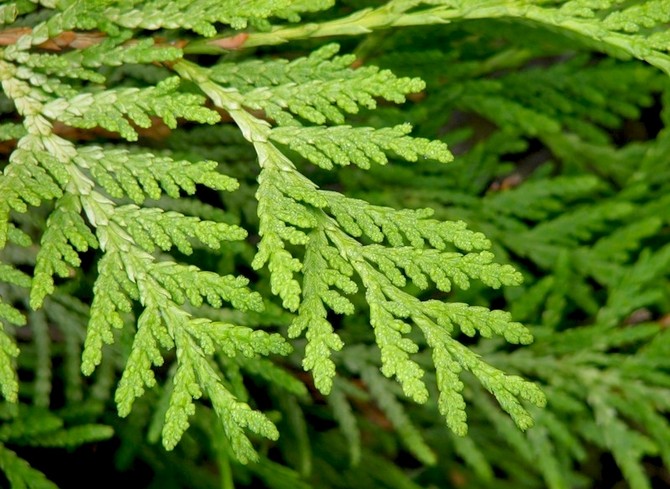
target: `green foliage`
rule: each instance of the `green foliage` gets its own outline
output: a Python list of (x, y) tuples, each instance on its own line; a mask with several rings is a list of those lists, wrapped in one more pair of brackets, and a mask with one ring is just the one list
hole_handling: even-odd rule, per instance
[(43, 114), (53, 120), (58, 120), (70, 126), (87, 129), (99, 127), (118, 133), (122, 137), (130, 141), (136, 141), (138, 137), (136, 130), (131, 126), (130, 122), (141, 128), (149, 128), (152, 124), (151, 116), (159, 117), (169, 128), (176, 128), (178, 117), (201, 123), (216, 123), (219, 119), (216, 113), (201, 106), (205, 100), (201, 97), (191, 94), (176, 93), (180, 80), (174, 76), (159, 82), (156, 86), (144, 89), (128, 88), (98, 92), (93, 95), (87, 93), (77, 95), (69, 100), (59, 99), (46, 105)]
[(21, 0), (0, 6), (0, 393), (0, 469), (11, 488), (68, 487), (68, 474), (45, 468), (29, 447), (112, 449), (104, 440), (115, 437), (114, 473), (138, 465), (152, 474), (151, 487), (358, 487), (589, 488), (624, 481), (635, 489), (666, 483), (670, 466), (669, 237), (670, 61), (670, 2), (396, 0), (335, 5), (330, 1), (129, 1)]
[(405, 124), (391, 128), (373, 129), (368, 127), (358, 128), (347, 126), (337, 126), (329, 128), (315, 127), (281, 127), (272, 131), (271, 138), (275, 141), (285, 145), (313, 163), (325, 169), (332, 169), (333, 164), (345, 166), (352, 163), (367, 170), (372, 162), (383, 165), (388, 163), (387, 153), (392, 153), (410, 161), (416, 161), (420, 155), (443, 162), (451, 162), (452, 156), (441, 142), (406, 136), (411, 130), (411, 125)]

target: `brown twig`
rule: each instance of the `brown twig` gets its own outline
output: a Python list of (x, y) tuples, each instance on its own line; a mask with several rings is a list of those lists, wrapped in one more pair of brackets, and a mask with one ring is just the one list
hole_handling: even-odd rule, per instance
[(226, 37), (214, 40), (210, 44), (213, 46), (228, 50), (236, 50), (242, 48), (242, 47), (249, 36), (249, 33), (243, 32), (230, 37)]
[[(53, 51), (60, 51), (67, 48), (74, 49), (83, 49), (98, 44), (104, 40), (106, 35), (100, 32), (86, 32), (64, 31), (56, 36), (45, 41), (37, 45), (38, 48)], [(0, 32), (0, 46), (8, 46), (17, 43), (20, 38), (31, 33), (32, 29), (28, 27), (21, 27), (17, 28), (10, 28)]]
[[(90, 141), (98, 139), (119, 139), (122, 137), (118, 133), (110, 131), (100, 127), (84, 129), (69, 126), (56, 120), (53, 124), (53, 133), (71, 141)], [(159, 117), (151, 117), (152, 125), (147, 128), (143, 128), (132, 125), (140, 137), (146, 140), (158, 141), (162, 140), (170, 135), (171, 130)], [(7, 155), (13, 152), (16, 147), (16, 140), (0, 141), (0, 155)]]

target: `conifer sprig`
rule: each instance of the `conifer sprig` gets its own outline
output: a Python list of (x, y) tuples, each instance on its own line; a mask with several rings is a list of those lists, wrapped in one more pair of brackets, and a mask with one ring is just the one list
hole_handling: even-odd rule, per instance
[(325, 169), (332, 169), (334, 164), (345, 166), (350, 164), (354, 164), (364, 169), (370, 168), (371, 163), (383, 165), (388, 163), (389, 153), (408, 161), (416, 161), (420, 156), (426, 158), (443, 162), (451, 161), (452, 156), (443, 143), (422, 138), (413, 138), (406, 135), (412, 131), (409, 123), (393, 127), (375, 130), (371, 128), (354, 128), (344, 125), (330, 128), (316, 127), (282, 127), (274, 129), (271, 134), (271, 139), (288, 147), (313, 163)]
[[(472, 336), (476, 323), (484, 335), (500, 334), (510, 341), (528, 343), (531, 337), (528, 331), (504, 314), (477, 309), (471, 311), (434, 301), (422, 302), (402, 290), (409, 281), (423, 289), (429, 286), (428, 277), (439, 290), (450, 291), (453, 283), (466, 289), (472, 277), (494, 287), (518, 284), (521, 276), (509, 266), (490, 263), (493, 255), (483, 250), (491, 246), (482, 234), (466, 230), (464, 223), (444, 222), (428, 219), (431, 211), (397, 211), (346, 198), (339, 193), (322, 191), (296, 170), (295, 166), (271, 140), (273, 132), (266, 121), (258, 119), (239, 106), (248, 99), (234, 89), (224, 88), (211, 79), (208, 71), (186, 62), (174, 65), (177, 72), (197, 83), (216, 105), (228, 111), (246, 138), (256, 149), (261, 169), (257, 194), (261, 241), (253, 265), (258, 268), (268, 264), (273, 292), (282, 298), (284, 307), (299, 312), (288, 333), (294, 337), (306, 330), (307, 344), (302, 367), (312, 371), (316, 387), (324, 393), (330, 393), (336, 368), (329, 352), (341, 350), (343, 344), (327, 317), (327, 307), (339, 314), (351, 314), (355, 308), (346, 296), (357, 291), (354, 275), (363, 283), (375, 337), (381, 352), (382, 372), (388, 377), (396, 377), (407, 396), (420, 403), (427, 402), (428, 391), (422, 379), (424, 371), (410, 356), (418, 352), (420, 346), (403, 336), (411, 331), (413, 323), (430, 336), (437, 352), (450, 353), (454, 367), (474, 372), (524, 430), (533, 422), (516, 397), (542, 405), (545, 399), (537, 387), (516, 377), (506, 377), (480, 360), (450, 336), (454, 323)], [(410, 160), (417, 159), (415, 150), (447, 162), (452, 157), (441, 144), (418, 140), (410, 153), (402, 149), (403, 131), (394, 135), (399, 138), (396, 154)], [(332, 143), (319, 135), (333, 133), (345, 137), (349, 131), (320, 127), (306, 128), (306, 137), (314, 148), (332, 147)], [(465, 434), (464, 424), (450, 414), (449, 425), (460, 434)], [(387, 148), (381, 135), (365, 140), (369, 145)], [(287, 249), (288, 245), (305, 247), (304, 257), (297, 256)], [(443, 389), (460, 392), (462, 384), (457, 380), (453, 385), (440, 384)], [(451, 246), (475, 252), (466, 255), (447, 249)], [(417, 88), (409, 79), (403, 88), (407, 93)], [(361, 243), (360, 238), (366, 238), (379, 245)], [(340, 164), (348, 161), (347, 153), (342, 153)], [(289, 127), (296, 135), (304, 128)], [(436, 338), (437, 330), (443, 331), (441, 341)], [(330, 104), (315, 109), (329, 111)]]
[[(374, 7), (335, 6), (332, 0), (179, 1), (21, 0), (0, 5), (0, 393), (0, 467), (13, 487), (55, 487), (12, 450), (20, 445), (69, 447), (110, 437), (110, 428), (95, 424), (108, 400), (114, 400), (119, 416), (138, 415), (119, 436), (128, 444), (147, 436), (151, 443), (117, 457), (129, 464), (141, 457), (166, 479), (185, 468), (170, 484), (209, 485), (213, 470), (200, 470), (195, 460), (214, 460), (225, 486), (257, 476), (271, 488), (340, 484), (411, 488), (442, 474), (487, 487), (499, 472), (513, 483), (557, 489), (586, 485), (575, 468), (590, 461), (587, 453), (610, 453), (633, 489), (652, 487), (644, 463), (657, 455), (670, 467), (667, 322), (668, 296), (668, 130), (670, 91), (667, 78), (635, 57), (670, 74), (670, 1), (509, 1), (391, 0)], [(424, 466), (447, 460), (445, 467), (404, 473), (396, 467), (395, 439)], [(333, 42), (304, 53), (319, 38), (365, 35), (350, 55)], [(306, 426), (327, 404), (341, 432)], [(649, 106), (660, 107), (657, 122), (633, 123)], [(441, 419), (458, 438), (425, 426)], [(67, 405), (62, 413), (52, 411), (52, 394)], [(630, 124), (636, 128), (635, 143), (623, 139)], [(338, 464), (349, 447), (352, 467)], [(302, 39), (311, 42), (250, 51)], [(432, 30), (397, 28), (432, 25)]]
[[(219, 414), (230, 416), (222, 422), (242, 461), (257, 457), (243, 431), (245, 427), (275, 438), (277, 429), (263, 416), (237, 400), (217, 379), (207, 357), (214, 353), (214, 345), (230, 342), (232, 338), (215, 330), (234, 325), (200, 323), (182, 308), (186, 301), (196, 308), (205, 301), (218, 308), (226, 301), (241, 310), (262, 310), (261, 296), (246, 289), (247, 279), (202, 271), (197, 266), (157, 261), (151, 253), (156, 246), (167, 250), (175, 246), (188, 255), (192, 250), (192, 238), (216, 250), (224, 240), (244, 239), (246, 232), (229, 224), (204, 222), (197, 218), (134, 206), (120, 206), (101, 192), (99, 185), (118, 198), (126, 194), (141, 205), (147, 196), (158, 199), (163, 191), (176, 198), (182, 190), (193, 194), (196, 183), (223, 190), (235, 188), (235, 181), (214, 171), (215, 163), (179, 163), (169, 158), (125, 151), (106, 153), (97, 146), (79, 147), (53, 133), (53, 123), (59, 121), (83, 127), (102, 126), (132, 140), (137, 136), (126, 117), (142, 127), (151, 124), (148, 114), (158, 116), (174, 128), (177, 116), (217, 122), (219, 115), (203, 107), (204, 97), (177, 93), (176, 77), (144, 91), (117, 92), (111, 91), (72, 96), (67, 90), (52, 95), (28, 81), (11, 64), (3, 62), (3, 86), (7, 95), (14, 98), (18, 113), (24, 117), (24, 133), (1, 182), (10, 187), (13, 168), (19, 176), (29, 168), (34, 187), (7, 190), (10, 198), (5, 205), (5, 242), (13, 228), (7, 222), (10, 208), (26, 213), (28, 204), (35, 205), (57, 198), (56, 204), (47, 221), (47, 229), (36, 261), (30, 304), (37, 309), (54, 290), (53, 276), (69, 277), (81, 264), (79, 255), (93, 247), (102, 251), (82, 361), (83, 372), (90, 375), (101, 362), (103, 345), (115, 342), (115, 330), (123, 328), (136, 300), (144, 307), (138, 318), (138, 329), (115, 395), (120, 415), (127, 416), (136, 398), (157, 384), (151, 367), (163, 365), (163, 350), (177, 348), (177, 381), (187, 376), (189, 382), (176, 382), (167, 414), (164, 443), (167, 448), (173, 448), (188, 425), (187, 419), (193, 412), (192, 402), (183, 399), (208, 394)], [(243, 335), (240, 350), (247, 355), (288, 354), (288, 346), (282, 339), (259, 331), (253, 335)], [(18, 353), (10, 337), (4, 336), (3, 391), (9, 400), (16, 399), (17, 386), (10, 357)], [(201, 353), (179, 352), (181, 347)], [(154, 174), (160, 164), (165, 171)], [(204, 387), (194, 388), (193, 381)]]

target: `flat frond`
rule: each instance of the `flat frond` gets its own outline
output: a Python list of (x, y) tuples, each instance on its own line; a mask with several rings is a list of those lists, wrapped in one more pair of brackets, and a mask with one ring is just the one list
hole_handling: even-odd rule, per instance
[(237, 181), (216, 171), (217, 164), (212, 161), (191, 162), (182, 160), (175, 160), (168, 156), (159, 156), (149, 153), (134, 153), (126, 150), (108, 149), (92, 146), (80, 149), (74, 161), (83, 168), (89, 169), (93, 177), (106, 192), (117, 199), (127, 194), (136, 204), (142, 204), (146, 198), (159, 199), (163, 192), (171, 197), (179, 198), (181, 190), (192, 195), (196, 190), (196, 185), (200, 184), (216, 190), (232, 190), (237, 188)]
[(319, 79), (338, 79), (343, 70), (347, 70), (356, 58), (352, 55), (336, 56), (340, 47), (336, 44), (329, 44), (314, 51), (307, 56), (290, 61), (284, 59), (268, 60), (251, 60), (238, 63), (221, 62), (212, 67), (210, 74), (211, 79), (225, 85), (231, 85), (244, 92), (263, 86), (277, 86), (311, 81), (316, 72)]
[(163, 366), (164, 360), (159, 347), (170, 348), (174, 346), (173, 340), (166, 328), (161, 311), (158, 306), (151, 304), (141, 313), (138, 319), (138, 324), (131, 351), (115, 393), (115, 399), (120, 417), (124, 417), (129, 414), (136, 398), (142, 396), (147, 388), (151, 388), (156, 385), (156, 381), (152, 366)]
[(124, 27), (134, 29), (138, 28), (154, 30), (163, 28), (172, 29), (188, 29), (208, 38), (217, 34), (216, 24), (227, 24), (236, 29), (245, 28), (249, 22), (255, 22), (274, 16), (296, 19), (296, 15), (300, 12), (326, 8), (331, 3), (323, 0), (314, 4), (306, 2), (297, 3), (286, 0), (280, 0), (272, 2), (254, 1), (243, 6), (232, 0), (202, 0), (197, 2), (185, 1), (154, 0), (141, 3), (133, 2), (132, 8), (118, 8), (110, 10), (97, 5), (88, 12), (90, 16), (105, 16), (114, 23)]
[[(0, 479), (17, 488), (55, 489), (45, 476), (20, 457), (34, 447), (66, 449), (112, 437), (112, 428), (98, 424), (111, 404), (124, 419), (114, 444), (116, 472), (142, 463), (152, 470), (154, 486), (205, 487), (264, 484), (273, 489), (328, 487), (417, 489), (429, 485), (564, 489), (610, 483), (645, 489), (657, 486), (670, 462), (669, 225), (670, 183), (670, 0), (394, 0), (338, 3), (331, 0), (0, 0), (0, 396)], [(596, 482), (597, 462), (603, 459), (619, 468)], [(344, 39), (345, 52), (326, 39)]]
[(114, 342), (113, 330), (122, 328), (124, 324), (124, 315), (130, 313), (132, 309), (131, 299), (137, 298), (139, 294), (136, 285), (129, 281), (123, 270), (123, 264), (119, 253), (113, 253), (107, 252), (98, 263), (98, 277), (93, 288), (94, 297), (90, 311), (90, 319), (87, 331), (82, 358), (82, 372), (88, 375), (99, 365), (102, 359), (102, 348), (104, 344), (110, 344)]
[(61, 189), (54, 179), (40, 164), (33, 153), (27, 150), (17, 149), (10, 157), (10, 161), (0, 176), (0, 193), (4, 196), (0, 204), (0, 248), (4, 247), (9, 229), (9, 212), (13, 210), (23, 213), (27, 212), (28, 205), (38, 206), (44, 201), (48, 201), (63, 196)]
[(349, 234), (354, 237), (365, 236), (376, 243), (387, 243), (393, 247), (408, 245), (420, 249), (427, 245), (438, 250), (445, 250), (451, 244), (466, 251), (489, 249), (490, 243), (482, 233), (469, 230), (463, 221), (440, 221), (430, 218), (433, 212), (429, 209), (414, 210), (410, 209), (397, 210), (392, 208), (372, 205), (362, 200), (348, 198), (339, 193), (324, 191), (323, 194), (327, 200), (329, 208), (339, 225)]
[(195, 340), (187, 330), (182, 328), (175, 330), (179, 365), (174, 380), (175, 384), (166, 416), (166, 422), (163, 429), (163, 441), (165, 448), (172, 449), (188, 426), (188, 417), (196, 411), (191, 399), (200, 397), (205, 393), (211, 401), (237, 458), (243, 463), (253, 460), (257, 460), (258, 456), (244, 432), (245, 428), (271, 439), (277, 439), (278, 433), (274, 425), (260, 412), (252, 410), (248, 404), (238, 401), (221, 383), (217, 374), (204, 356), (198, 353)]
[(10, 323), (18, 326), (22, 326), (26, 324), (26, 319), (20, 310), (4, 302), (0, 302), (0, 319), (4, 320)]
[(173, 61), (182, 57), (182, 51), (175, 46), (159, 45), (155, 39), (142, 39), (130, 44), (126, 42), (125, 36), (104, 39), (99, 43), (81, 50), (73, 51), (62, 56), (84, 66), (92, 68), (102, 66), (122, 66), (130, 64), (144, 64)]
[(218, 351), (234, 359), (238, 353), (247, 358), (254, 358), (258, 355), (266, 355), (275, 354), (286, 355), (291, 352), (291, 348), (280, 334), (269, 334), (261, 330), (255, 330), (251, 328), (237, 325), (215, 322), (201, 318), (189, 320), (185, 327), (193, 339), (197, 340), (204, 353), (211, 355)]
[(257, 193), (259, 221), (259, 234), (262, 238), (258, 246), (258, 251), (252, 263), (253, 268), (259, 269), (267, 263), (272, 273), (271, 280), (272, 292), (282, 298), (284, 307), (292, 311), (296, 310), (300, 302), (301, 287), (293, 275), (303, 269), (300, 261), (287, 250), (284, 243), (299, 244), (305, 244), (309, 239), (303, 229), (308, 229), (316, 225), (315, 217), (288, 194), (289, 188), (275, 182), (273, 178), (277, 173), (271, 170), (264, 170)]
[(68, 57), (42, 53), (27, 53), (22, 51), (13, 56), (8, 56), (8, 58), (17, 58), (16, 61), (20, 61), (23, 65), (30, 68), (34, 73), (32, 77), (34, 82), (41, 74), (45, 81), (49, 78), (56, 79), (69, 78), (90, 81), (96, 83), (104, 82), (104, 76), (92, 70), (82, 66), (77, 60), (69, 59)]
[(196, 307), (202, 305), (204, 300), (214, 307), (221, 307), (223, 301), (230, 302), (236, 309), (262, 311), (263, 305), (260, 294), (250, 291), (246, 286), (249, 280), (240, 276), (223, 276), (213, 272), (202, 271), (198, 267), (182, 265), (171, 262), (162, 262), (150, 267), (148, 271), (151, 277), (169, 293), (175, 303), (181, 304), (187, 300)]
[(411, 130), (409, 123), (389, 128), (375, 129), (367, 127), (355, 128), (344, 125), (332, 127), (280, 127), (273, 130), (270, 136), (273, 140), (286, 146), (320, 167), (330, 170), (334, 164), (344, 166), (354, 164), (366, 170), (373, 163), (383, 165), (388, 162), (387, 153), (409, 161), (415, 161), (420, 157), (446, 162), (452, 161), (453, 157), (445, 145), (441, 142), (407, 136)]
[(101, 127), (110, 131), (117, 132), (124, 138), (130, 141), (136, 141), (138, 137), (137, 132), (130, 122), (141, 128), (149, 128), (153, 123), (151, 117), (155, 116), (164, 122), (170, 128), (176, 128), (178, 118), (210, 124), (217, 123), (221, 119), (217, 113), (203, 106), (204, 98), (198, 95), (177, 92), (180, 82), (177, 76), (160, 81), (155, 87), (141, 88), (123, 88), (93, 93), (82, 93), (70, 99), (61, 98), (45, 104), (43, 113), (51, 119), (58, 120), (71, 126), (86, 129)]
[(408, 313), (401, 303), (397, 304), (386, 300), (380, 288), (369, 275), (364, 272), (363, 279), (367, 288), (366, 298), (370, 306), (370, 323), (374, 330), (376, 342), (380, 350), (381, 356), (381, 372), (388, 377), (395, 376), (402, 387), (405, 394), (416, 402), (423, 403), (427, 401), (429, 394), (423, 378), (425, 372), (417, 362), (409, 356), (418, 352), (419, 348), (417, 344), (408, 338), (403, 336), (411, 331), (411, 326), (401, 319)]
[(31, 306), (34, 310), (41, 306), (46, 296), (54, 293), (54, 285), (53, 276), (68, 277), (72, 271), (78, 269), (81, 263), (79, 253), (85, 252), (90, 248), (98, 248), (97, 240), (81, 216), (81, 205), (78, 198), (70, 193), (57, 200), (55, 209), (47, 220), (47, 229), (42, 238), (42, 245), (37, 256), (30, 301)]
[(326, 305), (339, 314), (353, 312), (354, 306), (340, 291), (346, 294), (351, 294), (357, 290), (357, 286), (351, 279), (354, 270), (330, 247), (323, 231), (315, 230), (310, 233), (305, 253), (303, 278), (302, 299), (297, 316), (289, 328), (289, 336), (298, 337), (306, 328), (308, 341), (302, 366), (313, 373), (316, 388), (325, 394), (330, 392), (335, 371), (335, 365), (331, 358), (331, 351), (340, 351), (344, 343), (335, 332), (327, 317)]
[(242, 103), (250, 109), (262, 110), (280, 125), (295, 125), (294, 115), (316, 124), (323, 124), (328, 121), (337, 124), (343, 124), (345, 114), (355, 114), (362, 108), (374, 109), (377, 105), (376, 97), (397, 103), (404, 103), (406, 94), (418, 92), (424, 88), (423, 82), (416, 78), (398, 78), (389, 71), (373, 67), (349, 68), (354, 59), (350, 56), (333, 57), (337, 51), (337, 47), (332, 45), (315, 52), (312, 56), (288, 63), (276, 62), (264, 70), (269, 84), (255, 87), (248, 84), (248, 79), (259, 80), (248, 76), (257, 64), (242, 68), (241, 72), (228, 73), (226, 64), (212, 68), (211, 80), (231, 85), (240, 91)]
[(247, 232), (240, 227), (220, 222), (202, 220), (197, 217), (187, 216), (177, 212), (171, 211), (166, 212), (158, 208), (141, 208), (134, 205), (118, 207), (114, 215), (114, 220), (130, 234), (138, 245), (148, 252), (154, 252), (157, 247), (167, 252), (174, 246), (181, 252), (188, 255), (193, 252), (192, 241), (196, 240), (210, 248), (216, 250), (220, 248), (223, 241), (238, 240), (245, 239)]
[[(12, 335), (8, 334), (4, 326), (0, 322), (0, 387), (3, 397), (12, 403), (18, 401), (18, 389), (19, 391), (18, 377), (15, 366), (15, 360), (19, 353), (19, 349)], [(11, 311), (8, 313), (6, 304), (0, 302), (0, 316), (10, 315)], [(24, 316), (20, 316), (24, 322), (25, 322)]]

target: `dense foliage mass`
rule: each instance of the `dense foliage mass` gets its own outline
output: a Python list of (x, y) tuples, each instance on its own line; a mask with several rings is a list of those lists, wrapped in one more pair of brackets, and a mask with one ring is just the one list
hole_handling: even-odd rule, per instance
[(0, 3), (0, 470), (0, 486), (18, 488), (78, 487), (83, 465), (94, 465), (101, 478), (130, 487), (406, 488), (439, 487), (556, 489), (610, 487), (622, 481), (636, 489), (670, 484), (670, 127), (670, 1), (569, 0), (392, 0), (387, 2), (168, 0), (21, 0)]

